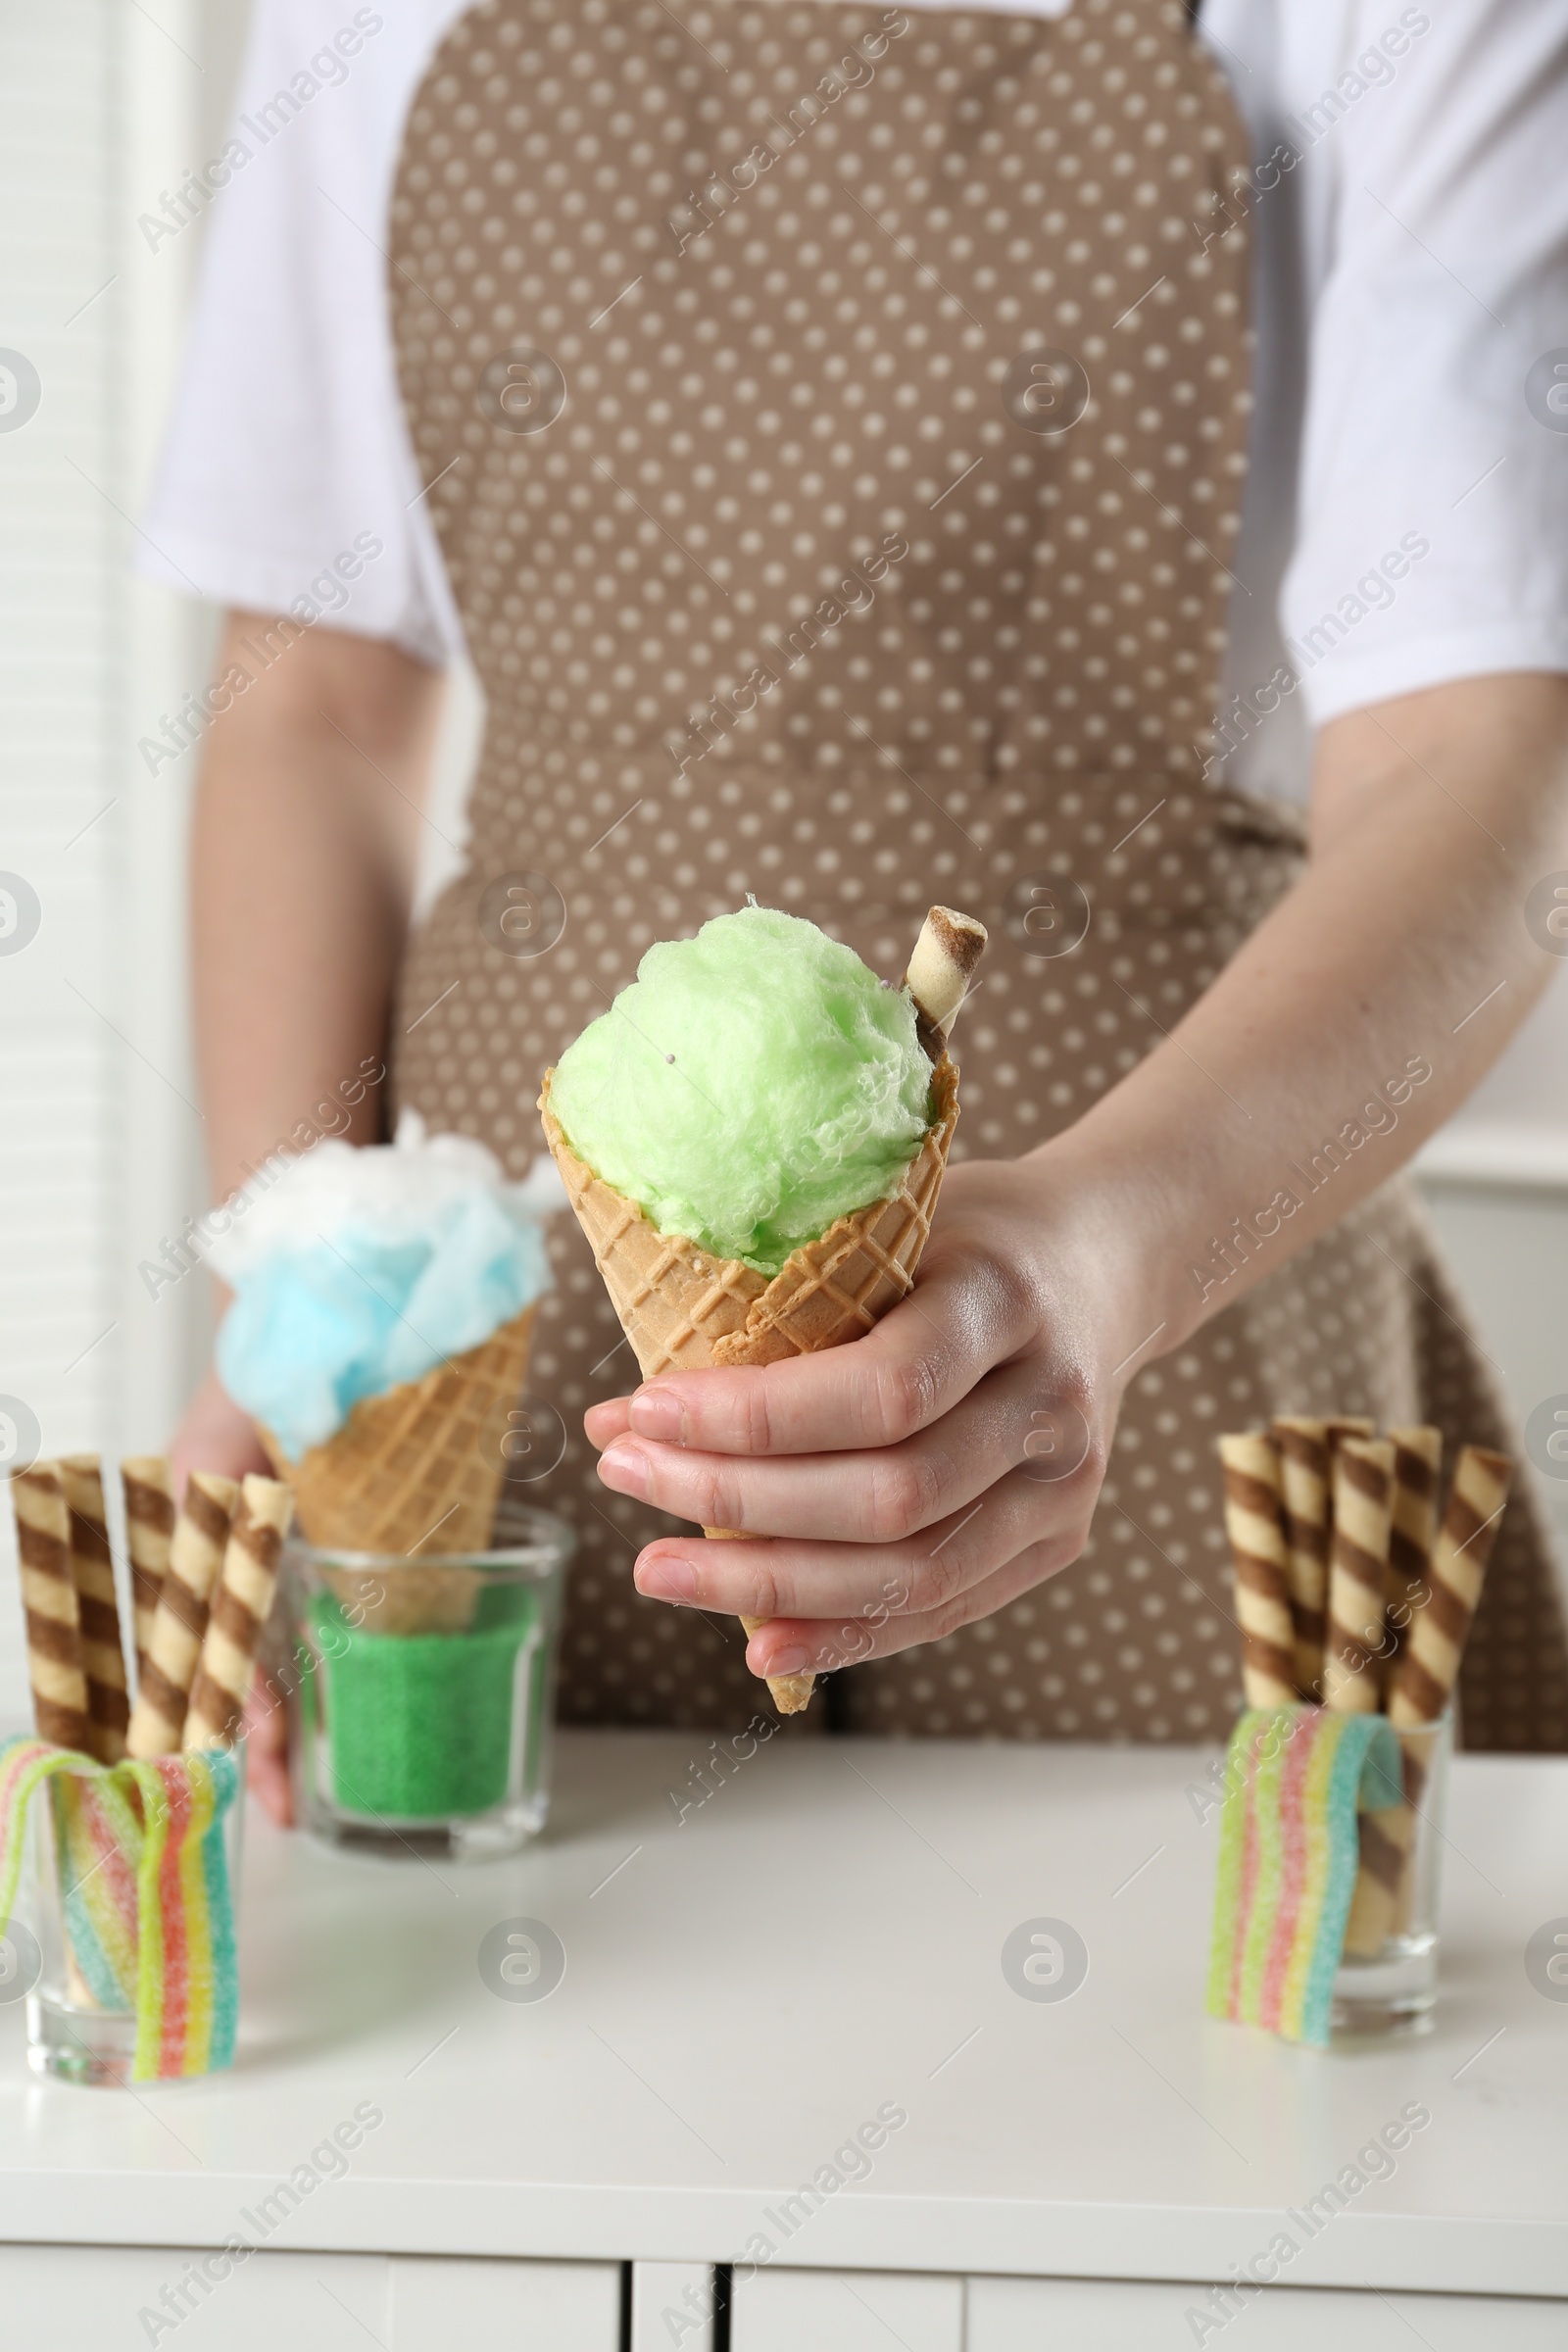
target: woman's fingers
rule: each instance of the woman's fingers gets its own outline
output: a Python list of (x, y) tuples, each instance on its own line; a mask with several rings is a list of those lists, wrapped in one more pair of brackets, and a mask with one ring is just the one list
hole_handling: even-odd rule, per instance
[(251, 1791), (273, 1821), (284, 1828), (293, 1825), (293, 1807), (288, 1755), (287, 1719), (283, 1694), (259, 1671), (254, 1678), (243, 1724), (247, 1746), (247, 1783)]
[(973, 1251), (956, 1250), (860, 1340), (811, 1355), (764, 1366), (666, 1374), (625, 1397), (590, 1409), (584, 1424), (591, 1443), (605, 1446), (623, 1435), (707, 1452), (740, 1455), (797, 1455), (895, 1446), (951, 1410), (984, 1373), (1022, 1346), (1032, 1330), (1020, 1285)]
[(176, 1495), (181, 1494), (191, 1469), (209, 1470), (239, 1479), (251, 1471), (271, 1476), (273, 1467), (260, 1442), (253, 1419), (227, 1396), (215, 1371), (210, 1369), (191, 1400), (169, 1446)]
[(760, 1678), (804, 1672), (827, 1673), (940, 1639), (964, 1624), (986, 1617), (1070, 1563), (1082, 1548), (1083, 1531), (1075, 1539), (1049, 1539), (1029, 1545), (989, 1575), (938, 1607), (918, 1614), (898, 1614), (875, 1607), (859, 1617), (833, 1620), (782, 1619), (769, 1623), (751, 1638), (746, 1654), (747, 1667)]
[(780, 1540), (739, 1544), (676, 1537), (662, 1540), (641, 1552), (634, 1573), (637, 1589), (647, 1595), (726, 1614), (761, 1618), (827, 1620), (870, 1615), (924, 1616), (949, 1604), (1032, 1544), (1059, 1543), (1066, 1556), (1081, 1539), (1092, 1495), (1082, 1480), (1041, 1486), (1024, 1468), (1005, 1475), (977, 1499), (904, 1543), (852, 1544)]
[(913, 1294), (855, 1344), (771, 1366), (667, 1375), (586, 1415), (604, 1484), (689, 1521), (759, 1539), (735, 1544), (675, 1535), (648, 1547), (637, 1560), (636, 1584), (646, 1594), (763, 1621), (748, 1647), (748, 1665), (759, 1674), (829, 1670), (932, 1640), (998, 1607), (1079, 1556), (1114, 1421), (1113, 1381), (1097, 1396), (1090, 1318), (1070, 1301), (1064, 1325), (1052, 1307), (1054, 1260), (1042, 1271), (1032, 1181), (1015, 1168), (963, 1169)]
[(623, 1396), (602, 1401), (588, 1408), (584, 1416), (584, 1431), (591, 1445), (602, 1450), (616, 1439), (630, 1432), (629, 1410), (632, 1398)]
[[(1089, 1452), (1089, 1427), (1081, 1412), (1047, 1397), (1045, 1371), (1032, 1359), (991, 1372), (941, 1421), (897, 1445), (849, 1452), (745, 1458), (627, 1438), (617, 1439), (601, 1457), (598, 1476), (611, 1489), (696, 1523), (746, 1532), (858, 1544), (901, 1543), (971, 1503), (1017, 1463), (1033, 1460), (1045, 1424), (1081, 1436), (1078, 1460)], [(1036, 1471), (1061, 1476), (1061, 1464), (1047, 1461)]]

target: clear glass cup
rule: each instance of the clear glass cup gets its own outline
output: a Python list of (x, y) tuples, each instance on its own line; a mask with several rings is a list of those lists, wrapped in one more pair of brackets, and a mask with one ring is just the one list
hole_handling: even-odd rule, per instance
[(1361, 1857), (1342, 1963), (1335, 1979), (1331, 2027), (1333, 2034), (1359, 2037), (1428, 2031), (1437, 1999), (1440, 1881), (1453, 1720), (1451, 1707), (1437, 1724), (1396, 1733), (1401, 1750), (1404, 1802), (1360, 1815)]
[[(134, 1886), (136, 1855), (111, 1839), (103, 1839), (94, 1861), (86, 1864), (79, 1843), (74, 1856), (64, 1823), (64, 1775), (43, 1782), (31, 1798), (26, 1831), (26, 1854), (16, 1912), (0, 1943), (0, 1998), (6, 1982), (26, 1984), (27, 2061), (35, 2075), (81, 2084), (124, 2086), (131, 2079), (137, 2034), (135, 2006), (137, 1949), (134, 1932), (126, 1942), (99, 1933), (104, 1916), (88, 1881), (117, 1873)], [(238, 1787), (222, 1820), (221, 1833), (237, 1939), (246, 1760), (243, 1741), (237, 1743)]]
[(556, 1659), (564, 1571), (576, 1539), (563, 1520), (508, 1502), (496, 1530), (505, 1541), (486, 1552), (410, 1558), (315, 1547), (295, 1539), (284, 1548), (283, 1581), (291, 1651), (280, 1668), (290, 1714), (294, 1794), (300, 1820), (330, 1842), (391, 1853), (485, 1858), (517, 1850), (542, 1828), (548, 1809)]

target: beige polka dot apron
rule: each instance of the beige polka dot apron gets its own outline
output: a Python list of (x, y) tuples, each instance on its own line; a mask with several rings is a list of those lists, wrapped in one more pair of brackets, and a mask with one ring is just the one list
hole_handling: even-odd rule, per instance
[[(1227, 88), (1177, 9), (1152, 0), (1078, 0), (1062, 20), (741, 0), (494, 0), (455, 25), (415, 98), (396, 183), (389, 280), (400, 380), (421, 477), (488, 708), (466, 866), (411, 945), (396, 1018), (396, 1088), (435, 1124), (482, 1136), (519, 1175), (542, 1148), (534, 1104), (542, 1071), (631, 978), (645, 947), (756, 897), (811, 917), (893, 977), (933, 899), (974, 910), (993, 926), (982, 990), (963, 1018), (960, 1155), (1017, 1155), (1073, 1121), (1178, 1019), (1300, 870), (1296, 817), (1204, 784), (1244, 469), (1248, 411), (1247, 239), (1194, 228), (1250, 159)], [(1088, 1550), (1076, 1567), (947, 1641), (833, 1677), (810, 1730), (1178, 1740), (1223, 1737), (1241, 1697), (1213, 1439), (1274, 1411), (1361, 1411), (1494, 1443), (1502, 1431), (1410, 1193), (1395, 1186), (1133, 1384)], [(733, 1622), (640, 1599), (630, 1579), (638, 1546), (671, 1523), (598, 1487), (582, 1410), (631, 1385), (636, 1369), (573, 1220), (563, 1215), (530, 1377), (545, 1467), (553, 1408), (564, 1424), (564, 1455), (522, 1491), (577, 1525), (561, 1699), (567, 1720), (733, 1728), (760, 1703)], [(1531, 1508), (1515, 1503), (1474, 1634), (1463, 1693), (1473, 1744), (1568, 1745), (1564, 1650)]]

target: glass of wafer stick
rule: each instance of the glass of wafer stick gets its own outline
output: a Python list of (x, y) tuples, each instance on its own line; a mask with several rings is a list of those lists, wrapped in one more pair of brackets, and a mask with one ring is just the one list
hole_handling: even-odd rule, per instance
[[(213, 1776), (165, 1769), (166, 1760), (220, 1749), (234, 1753), (238, 1771), (220, 1776), (235, 1794), (213, 1812), (218, 1851), (202, 1848), (217, 1900), (161, 1909), (155, 1962), (163, 2028), (178, 2072), (203, 2072), (214, 2029), (231, 2032), (232, 2021), (214, 2016), (215, 1979), (231, 1973), (243, 1811), (242, 1721), (292, 1507), (288, 1490), (270, 1479), (231, 1480), (197, 1471), (176, 1510), (169, 1463), (155, 1456), (122, 1463), (125, 1573), (118, 1579), (98, 1457), (39, 1461), (11, 1475), (36, 1739), (14, 1744), (0, 1773), (0, 1835), (24, 1842), (22, 1885), (0, 1945), (0, 1981), (26, 1993), (30, 2065), (39, 2074), (88, 2083), (128, 2082), (148, 1988), (143, 1857), (156, 1848), (174, 1860), (185, 1838), (199, 1838)], [(45, 1756), (50, 1772), (21, 1804), (14, 1792)]]
[(1333, 2030), (1344, 2037), (1419, 2031), (1429, 2024), (1437, 1996), (1440, 1885), (1446, 1785), (1460, 1663), (1506, 1503), (1514, 1466), (1509, 1457), (1473, 1444), (1460, 1446), (1444, 1501), (1442, 1435), (1432, 1426), (1398, 1427), (1378, 1436), (1368, 1418), (1281, 1416), (1268, 1430), (1222, 1438), (1220, 1446), (1247, 1704), (1270, 1710), (1321, 1706), (1332, 1712), (1386, 1716), (1399, 1742), (1403, 1786), (1399, 1804), (1359, 1814), (1359, 1863), (1334, 1993)]

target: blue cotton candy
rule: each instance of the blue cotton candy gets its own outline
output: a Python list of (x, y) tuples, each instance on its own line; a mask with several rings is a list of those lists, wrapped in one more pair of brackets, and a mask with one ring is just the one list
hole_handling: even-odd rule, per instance
[(356, 1152), (341, 1144), (318, 1146), (318, 1162), (273, 1162), (234, 1204), (234, 1226), (211, 1256), (236, 1294), (218, 1340), (217, 1368), (229, 1396), (271, 1430), (291, 1461), (334, 1434), (358, 1400), (421, 1377), (442, 1361), (476, 1346), (541, 1295), (551, 1284), (542, 1218), (558, 1202), (548, 1184), (507, 1185), (491, 1155), (465, 1138), (433, 1138), (403, 1128), (397, 1145)]

